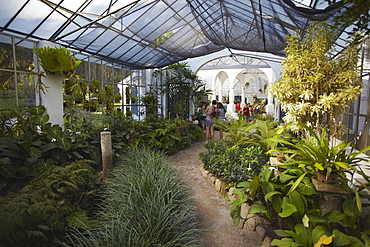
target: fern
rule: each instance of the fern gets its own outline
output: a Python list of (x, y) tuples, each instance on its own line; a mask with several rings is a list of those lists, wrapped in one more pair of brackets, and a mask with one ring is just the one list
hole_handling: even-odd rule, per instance
[[(81, 216), (83, 211), (78, 203), (84, 197), (88, 196), (84, 191), (91, 191), (95, 187), (94, 182), (96, 175), (95, 170), (88, 165), (86, 161), (78, 161), (80, 162), (67, 163), (59, 167), (51, 167), (36, 179), (32, 181), (17, 193), (10, 193), (1, 198), (2, 204), (0, 204), (0, 240), (1, 246), (37, 246), (41, 245), (48, 246), (53, 246), (54, 239), (64, 235), (64, 232), (68, 226), (68, 222), (67, 217), (71, 220), (73, 216), (79, 217), (84, 226), (96, 226), (96, 220), (92, 220), (88, 225), (89, 218)], [(74, 213), (76, 210), (80, 213), (76, 216)]]

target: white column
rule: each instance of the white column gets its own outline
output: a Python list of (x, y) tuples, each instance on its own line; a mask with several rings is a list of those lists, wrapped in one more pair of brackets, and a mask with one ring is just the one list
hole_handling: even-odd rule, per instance
[[(45, 93), (41, 92), (43, 91), (36, 92), (40, 94), (41, 102), (37, 102), (37, 104), (42, 105), (46, 108), (46, 112), (49, 116), (49, 122), (54, 125), (58, 125), (63, 127), (64, 123), (63, 116), (63, 78), (60, 76), (51, 74), (44, 72), (45, 77), (42, 77), (41, 81), (45, 86)], [(41, 41), (38, 43), (38, 47), (45, 47), (47, 46), (52, 47), (56, 47), (59, 45), (46, 41)], [(40, 65), (40, 70), (43, 71), (43, 69)], [(36, 98), (39, 99), (39, 97)]]
[(214, 76), (213, 74), (212, 78), (212, 82), (211, 95), (211, 101), (214, 100), (216, 100), (216, 81), (218, 77), (219, 76)]
[(241, 102), (243, 106), (245, 103), (245, 90), (246, 90), (244, 85), (241, 83), (242, 87), (242, 91), (241, 96), (242, 102)]
[(223, 98), (222, 90), (223, 82), (222, 82), (220, 77), (218, 77), (219, 91), (219, 95), (218, 93), (219, 97), (219, 100), (217, 101), (222, 102), (222, 96)]
[[(273, 97), (269, 91), (268, 90), (267, 98), (266, 113), (269, 114), (273, 115), (276, 119), (275, 112), (275, 108), (273, 100)], [(268, 79), (268, 88), (274, 82), (276, 77), (275, 76), (273, 69), (269, 68), (265, 68), (267, 69), (261, 69), (266, 75)]]

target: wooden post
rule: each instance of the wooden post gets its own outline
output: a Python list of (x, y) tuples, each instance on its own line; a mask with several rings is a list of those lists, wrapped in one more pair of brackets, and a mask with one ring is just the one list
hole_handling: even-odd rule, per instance
[(112, 132), (106, 131), (104, 131), (100, 133), (101, 141), (102, 161), (103, 177), (103, 179), (106, 179), (111, 171), (113, 170), (112, 153), (111, 133)]

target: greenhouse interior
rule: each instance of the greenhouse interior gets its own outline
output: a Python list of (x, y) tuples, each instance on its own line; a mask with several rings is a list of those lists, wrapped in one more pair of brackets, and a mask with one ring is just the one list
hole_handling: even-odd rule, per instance
[(61, 0), (0, 0), (0, 95), (0, 247), (69, 246), (236, 246), (290, 246), (294, 247), (349, 246), (370, 246), (370, 124), (370, 48), (370, 2), (366, 0)]

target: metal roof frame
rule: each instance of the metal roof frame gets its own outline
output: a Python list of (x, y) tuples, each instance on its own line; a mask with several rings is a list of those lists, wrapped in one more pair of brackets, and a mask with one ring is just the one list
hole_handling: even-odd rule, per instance
[(16, 0), (2, 4), (0, 12), (0, 33), (14, 34), (24, 39), (45, 40), (57, 43), (71, 49), (87, 53), (107, 61), (111, 61), (132, 69), (160, 68), (179, 61), (212, 53), (226, 48), (247, 51), (265, 52), (283, 56), (284, 52), (286, 34), (291, 33), (298, 29), (304, 31), (313, 21), (318, 20), (332, 22), (343, 6), (343, 0), (322, 9), (316, 8), (326, 0), (143, 0), (137, 0), (129, 2), (125, 0)]

